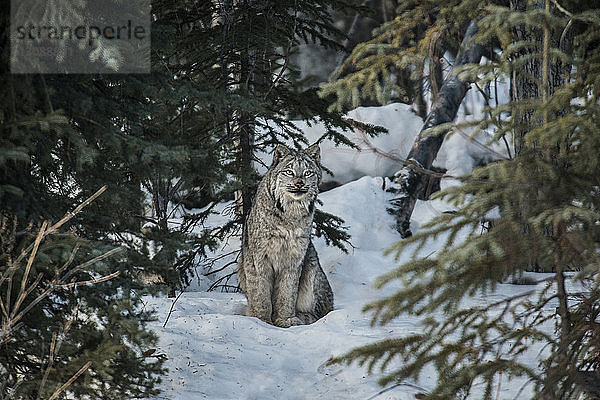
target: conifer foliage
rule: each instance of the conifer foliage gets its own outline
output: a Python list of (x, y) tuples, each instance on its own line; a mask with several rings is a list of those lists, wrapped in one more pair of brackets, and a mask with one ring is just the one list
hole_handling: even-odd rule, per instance
[[(198, 225), (218, 201), (236, 199), (236, 218), (230, 224), (216, 228), (209, 233), (212, 238), (221, 238), (238, 233), (249, 210), (256, 185), (260, 177), (254, 166), (261, 162), (258, 153), (269, 153), (279, 142), (302, 148), (309, 145), (303, 134), (290, 120), (323, 121), (327, 129), (322, 136), (350, 146), (349, 141), (334, 128), (351, 129), (351, 121), (344, 120), (340, 112), (328, 112), (329, 99), (320, 98), (315, 88), (307, 89), (293, 60), (293, 56), (301, 44), (311, 42), (329, 49), (339, 50), (342, 36), (332, 20), (332, 9), (343, 10), (351, 6), (343, 1), (328, 2), (310, 1), (167, 2), (157, 1), (154, 5), (164, 11), (157, 12), (156, 26), (161, 46), (157, 66), (178, 76), (172, 84), (180, 88), (179, 96), (185, 104), (179, 110), (185, 110), (175, 119), (190, 126), (190, 135), (202, 138), (202, 148), (212, 148), (205, 154), (217, 156), (202, 169), (214, 175), (215, 179), (199, 176), (187, 185), (191, 205), (206, 207), (205, 212), (185, 215), (187, 226)], [(318, 211), (316, 234), (324, 234), (336, 245), (342, 246), (349, 237), (341, 230), (342, 220)], [(196, 243), (180, 256), (182, 269), (189, 271), (197, 264), (197, 256), (203, 256), (201, 243)], [(200, 186), (205, 202), (201, 204), (194, 200), (193, 192)], [(229, 282), (231, 275), (223, 276), (221, 288), (231, 289)], [(374, 134), (374, 127), (365, 127), (368, 132)], [(170, 185), (171, 178), (166, 177), (165, 185)]]
[(0, 306), (1, 313), (0, 338), (0, 399), (25, 398), (62, 398), (66, 395), (113, 399), (134, 398), (155, 394), (156, 375), (161, 373), (161, 362), (144, 363), (144, 352), (156, 339), (152, 333), (143, 332), (144, 320), (151, 318), (148, 312), (135, 312), (130, 303), (115, 296), (106, 306), (96, 291), (111, 289), (102, 286), (120, 275), (120, 270), (108, 271), (115, 266), (106, 260), (123, 249), (115, 248), (103, 252), (72, 234), (61, 233), (61, 228), (104, 191), (105, 187), (55, 223), (43, 222), (39, 228), (30, 226), (21, 232), (17, 219), (3, 215), (0, 227)]
[[(420, 3), (439, 21), (431, 29), (447, 29), (442, 21), (475, 21), (480, 29), (474, 40), (491, 48), (489, 62), (463, 68), (461, 72), (477, 81), (480, 87), (499, 79), (510, 83), (512, 99), (506, 104), (488, 104), (485, 118), (472, 124), (475, 128), (492, 130), (497, 140), (507, 139), (512, 145), (510, 158), (475, 169), (471, 174), (460, 178), (461, 183), (438, 194), (455, 205), (457, 212), (440, 214), (413, 236), (398, 243), (391, 252), (413, 254), (413, 259), (378, 280), (378, 286), (402, 284), (394, 295), (368, 305), (374, 324), (383, 324), (403, 315), (421, 315), (423, 331), (355, 349), (333, 361), (357, 362), (386, 371), (380, 383), (387, 385), (418, 377), (426, 366), (437, 370), (437, 384), (422, 398), (435, 399), (466, 398), (476, 385), (482, 388), (482, 398), (494, 399), (499, 378), (520, 377), (531, 397), (544, 399), (593, 398), (600, 396), (599, 299), (600, 295), (598, 185), (600, 43), (597, 28), (600, 16), (596, 1), (545, 1), (502, 2), (438, 1)], [(512, 297), (465, 306), (466, 296), (491, 294), (497, 284), (518, 278), (533, 265), (550, 273), (537, 276), (535, 284)], [(444, 240), (442, 251), (424, 258), (418, 251), (430, 240)], [(394, 29), (413, 15), (402, 6), (397, 19), (386, 33), (391, 38), (400, 31)], [(539, 366), (525, 364), (524, 357), (532, 352), (541, 359)]]
[[(309, 144), (290, 119), (323, 120), (328, 129), (323, 135), (345, 144), (349, 142), (333, 127), (351, 128), (338, 112), (327, 112), (329, 101), (318, 96), (316, 89), (305, 89), (290, 58), (302, 42), (315, 42), (327, 48), (339, 49), (340, 32), (335, 28), (330, 10), (347, 8), (345, 1), (156, 1), (152, 5), (152, 73), (131, 75), (11, 74), (7, 71), (9, 56), (9, 10), (1, 13), (0, 138), (0, 331), (0, 398), (81, 398), (126, 399), (155, 395), (162, 370), (162, 357), (154, 355), (155, 335), (145, 328), (152, 316), (143, 306), (141, 296), (151, 291), (143, 282), (146, 277), (158, 278), (171, 293), (182, 288), (216, 242), (239, 231), (259, 175), (254, 169), (257, 151), (269, 152), (276, 144), (287, 141), (298, 147)], [(87, 12), (120, 3), (106, 0), (86, 8), (86, 0), (77, 2), (76, 13), (67, 2), (36, 2), (35, 12), (59, 21), (76, 22)], [(217, 203), (232, 199), (240, 193), (240, 218), (221, 227), (202, 225)], [(340, 218), (319, 212), (317, 234), (325, 234), (332, 243), (340, 246), (349, 237), (342, 231)], [(107, 192), (64, 221), (60, 232), (49, 229), (104, 185)], [(118, 63), (118, 59), (99, 57), (98, 62)]]
[[(0, 357), (0, 398), (94, 398), (115, 399), (136, 398), (157, 394), (156, 385), (163, 370), (161, 360), (143, 355), (155, 345), (157, 338), (145, 328), (152, 315), (142, 309), (140, 297), (142, 286), (133, 279), (141, 265), (131, 263), (131, 252), (115, 253), (115, 232), (139, 231), (139, 223), (134, 216), (140, 213), (142, 197), (127, 144), (128, 138), (119, 122), (128, 108), (121, 106), (129, 103), (115, 93), (123, 88), (118, 78), (106, 79), (93, 75), (15, 75), (8, 73), (9, 48), (8, 41), (9, 12), (5, 9), (1, 16), (0, 91), (0, 263), (1, 318), (2, 334)], [(63, 220), (65, 213), (74, 210), (102, 186), (107, 186), (108, 195), (98, 197), (77, 214)]]

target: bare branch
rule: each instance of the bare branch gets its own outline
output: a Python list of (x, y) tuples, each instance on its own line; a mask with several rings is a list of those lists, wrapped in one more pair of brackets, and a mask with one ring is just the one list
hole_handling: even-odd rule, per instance
[(57, 288), (65, 289), (95, 284), (107, 281), (116, 277), (120, 275), (120, 271), (116, 271), (116, 272), (110, 274), (102, 277), (84, 281), (73, 282), (66, 284), (56, 285)]
[(54, 394), (47, 400), (53, 400), (55, 399), (67, 388), (82, 374), (92, 365), (92, 361), (88, 361), (85, 365), (78, 370), (69, 380), (54, 392)]

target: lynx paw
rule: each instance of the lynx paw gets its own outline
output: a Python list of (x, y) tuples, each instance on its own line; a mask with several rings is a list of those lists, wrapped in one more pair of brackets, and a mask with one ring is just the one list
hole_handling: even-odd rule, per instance
[(263, 312), (264, 313), (255, 312), (248, 309), (247, 310), (246, 315), (250, 317), (255, 317), (269, 324), (271, 324), (273, 323), (270, 316)]
[(298, 312), (298, 316), (302, 321), (303, 324), (311, 324), (318, 320), (319, 319), (312, 314), (313, 313), (305, 312)]
[(279, 318), (275, 319), (274, 324), (274, 325), (285, 328), (292, 326), (299, 325), (304, 325), (303, 321), (299, 318), (295, 316), (294, 317), (286, 318)]

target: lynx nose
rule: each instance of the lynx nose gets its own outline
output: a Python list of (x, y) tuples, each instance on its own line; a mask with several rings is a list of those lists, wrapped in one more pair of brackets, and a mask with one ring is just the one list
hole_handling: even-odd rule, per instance
[(304, 181), (301, 179), (295, 179), (293, 183), (296, 187), (301, 188), (304, 186)]

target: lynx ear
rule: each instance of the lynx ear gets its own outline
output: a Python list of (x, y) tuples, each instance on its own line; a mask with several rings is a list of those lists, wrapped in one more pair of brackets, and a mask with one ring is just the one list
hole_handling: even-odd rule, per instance
[(290, 154), (290, 149), (284, 145), (280, 144), (278, 144), (275, 149), (273, 155), (273, 160), (272, 164), (273, 166), (279, 163), (285, 156)]
[(314, 159), (317, 163), (320, 163), (320, 150), (319, 143), (317, 142), (312, 145), (308, 147), (305, 151), (308, 155)]

